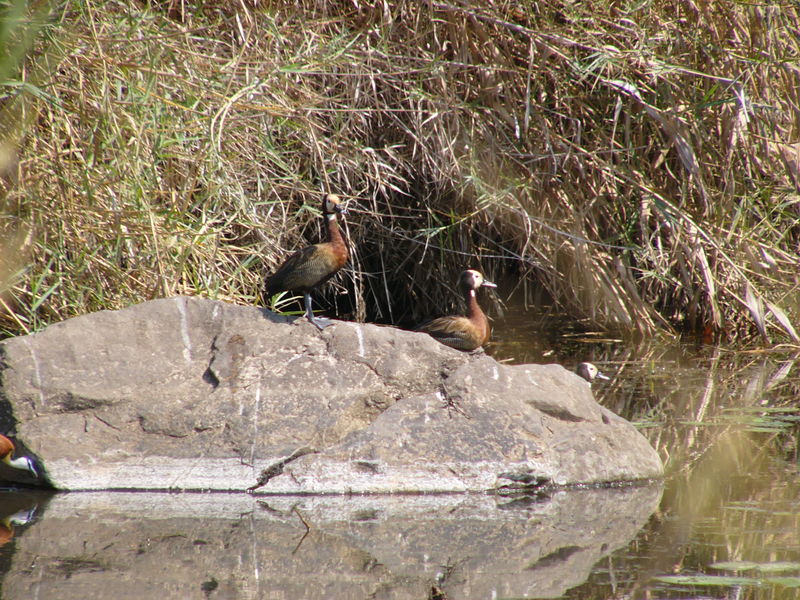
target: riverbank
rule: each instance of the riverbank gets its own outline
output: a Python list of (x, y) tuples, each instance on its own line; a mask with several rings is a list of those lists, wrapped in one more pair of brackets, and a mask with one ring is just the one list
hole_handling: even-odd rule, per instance
[[(798, 55), (798, 12), (789, 6), (709, 6), (649, 4), (624, 12), (610, 4), (397, 3), (368, 6), (326, 2), (186, 6), (163, 2), (135, 11), (127, 3), (57, 2), (13, 31), (6, 44), (28, 41), (29, 54), (3, 62), (2, 223), (3, 252), (0, 327), (4, 336), (27, 333), (72, 316), (172, 295), (195, 295), (256, 305), (262, 280), (293, 249), (319, 239), (318, 200), (323, 191), (336, 192), (349, 201), (346, 229), (353, 251), (350, 265), (321, 296), (320, 308), (340, 318), (387, 323), (409, 322), (456, 309), (455, 276), (465, 267), (479, 268), (492, 280), (511, 281), (529, 297), (550, 297), (569, 317), (595, 328), (629, 334), (692, 330), (736, 344), (796, 342), (800, 311), (800, 212), (795, 109), (800, 91), (787, 56)], [(489, 314), (500, 315), (499, 300)]]

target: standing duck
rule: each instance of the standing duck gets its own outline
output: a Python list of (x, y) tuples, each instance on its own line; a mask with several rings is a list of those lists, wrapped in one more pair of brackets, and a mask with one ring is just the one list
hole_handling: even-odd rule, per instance
[(348, 250), (337, 222), (337, 214), (342, 212), (340, 198), (334, 194), (325, 194), (322, 203), (322, 209), (327, 225), (328, 241), (307, 247), (294, 253), (279, 267), (275, 273), (267, 278), (265, 289), (267, 297), (282, 291), (296, 291), (303, 292), (307, 319), (321, 331), (332, 323), (325, 319), (314, 318), (312, 308), (311, 292), (326, 282), (344, 266), (349, 256)]
[(582, 362), (576, 366), (576, 373), (591, 384), (595, 379), (610, 380), (610, 378), (601, 372), (593, 363), (587, 362)]
[(425, 332), (447, 346), (460, 350), (471, 351), (477, 349), (489, 341), (491, 331), (488, 320), (478, 303), (476, 297), (476, 290), (482, 286), (496, 289), (497, 285), (487, 280), (478, 270), (469, 269), (462, 272), (459, 278), (459, 287), (464, 294), (467, 309), (466, 316), (445, 316), (420, 325), (416, 330)]
[(27, 471), (38, 479), (38, 474), (34, 464), (33, 460), (26, 456), (17, 458), (13, 458), (15, 447), (12, 441), (4, 435), (0, 434), (0, 460), (13, 468)]

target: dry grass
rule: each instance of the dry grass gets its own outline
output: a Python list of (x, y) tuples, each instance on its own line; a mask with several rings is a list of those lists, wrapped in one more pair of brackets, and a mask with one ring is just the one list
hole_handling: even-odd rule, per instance
[(528, 295), (541, 286), (565, 311), (600, 328), (643, 333), (684, 328), (717, 332), (722, 337), (744, 341), (757, 335), (777, 342), (794, 339), (800, 314), (800, 202), (798, 36), (800, 18), (796, 4), (639, 3), (627, 10), (606, 2), (217, 2), (103, 2), (86, 0), (52, 3), (45, 27), (13, 27), (16, 37), (37, 34), (27, 58), (10, 70), (2, 87), (2, 171), (5, 290), (0, 297), (0, 327), (9, 334), (28, 332), (70, 316), (172, 294), (200, 294), (241, 303), (257, 303), (260, 280), (294, 248), (319, 236), (318, 197), (329, 190), (351, 199), (347, 225), (353, 251), (351, 266), (325, 295), (329, 308), (343, 317), (399, 323), (452, 308), (454, 279), (463, 267), (479, 267), (493, 279), (515, 281)]

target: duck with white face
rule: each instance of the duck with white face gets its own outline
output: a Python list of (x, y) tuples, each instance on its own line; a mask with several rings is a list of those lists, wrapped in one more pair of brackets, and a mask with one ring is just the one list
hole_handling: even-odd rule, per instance
[(477, 302), (476, 292), (480, 287), (497, 288), (496, 284), (486, 280), (481, 272), (471, 269), (461, 272), (458, 285), (464, 295), (467, 310), (465, 316), (457, 315), (441, 317), (418, 326), (416, 330), (427, 333), (442, 343), (458, 350), (471, 351), (481, 347), (490, 340), (491, 330), (488, 319)]
[(596, 379), (606, 380), (610, 380), (610, 378), (604, 374), (591, 362), (581, 362), (576, 368), (576, 373), (588, 382), (591, 383)]
[(15, 447), (12, 441), (4, 435), (0, 434), (0, 459), (9, 466), (16, 469), (27, 471), (35, 478), (39, 477), (35, 464), (31, 458), (24, 456), (14, 458)]
[(348, 249), (337, 222), (337, 215), (344, 213), (340, 198), (334, 194), (325, 194), (322, 203), (322, 211), (326, 221), (328, 241), (309, 246), (290, 255), (280, 267), (266, 280), (265, 293), (268, 297), (283, 291), (295, 291), (303, 293), (307, 319), (320, 330), (332, 324), (329, 320), (315, 317), (312, 310), (311, 292), (320, 287), (338, 272), (345, 264), (349, 257)]

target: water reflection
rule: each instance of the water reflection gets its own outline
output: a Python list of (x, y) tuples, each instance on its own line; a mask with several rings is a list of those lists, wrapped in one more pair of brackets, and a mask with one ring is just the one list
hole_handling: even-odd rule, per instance
[(543, 497), (510, 499), (486, 495), (431, 495), (332, 497), (253, 496), (236, 494), (72, 493), (53, 496), (40, 518), (16, 538), (14, 556), (3, 582), (3, 598), (84, 599), (88, 597), (135, 598), (147, 597), (270, 598), (431, 598), (557, 597), (585, 581), (595, 563), (615, 550), (627, 546), (659, 504), (660, 485), (613, 489), (574, 490)]
[[(660, 509), (633, 544), (597, 565), (589, 582), (569, 591), (568, 598), (797, 598), (800, 594), (800, 526), (798, 455), (800, 427), (800, 362), (796, 349), (740, 351), (702, 344), (699, 340), (648, 340), (646, 344), (629, 343), (550, 326), (553, 321), (547, 311), (527, 314), (510, 310), (514, 320), (495, 324), (496, 342), (489, 352), (500, 360), (560, 363), (569, 368), (586, 359), (596, 363), (613, 381), (593, 384), (595, 395), (602, 404), (636, 423), (663, 457), (670, 475)], [(520, 353), (525, 338), (534, 341)]]
[(35, 491), (27, 491), (11, 489), (0, 490), (0, 546), (4, 546), (14, 539), (17, 528), (32, 523), (40, 514), (43, 506), (52, 494)]
[(741, 473), (723, 469), (732, 463), (721, 446), (714, 456), (703, 460), (694, 474), (670, 479), (660, 510), (631, 545), (597, 564), (588, 582), (569, 591), (566, 598), (713, 598), (770, 599), (797, 598), (800, 585), (800, 525), (796, 501), (800, 494), (800, 479), (795, 469), (787, 469), (786, 463), (767, 458), (744, 464), (755, 470)]

